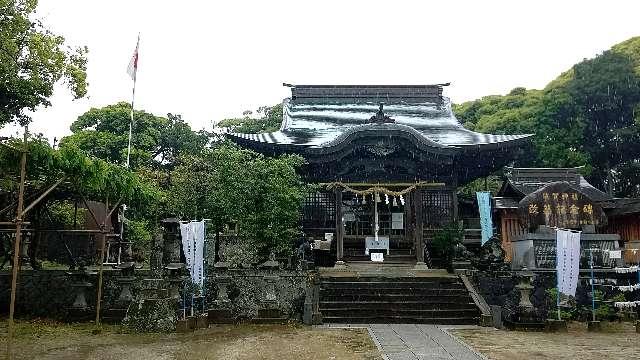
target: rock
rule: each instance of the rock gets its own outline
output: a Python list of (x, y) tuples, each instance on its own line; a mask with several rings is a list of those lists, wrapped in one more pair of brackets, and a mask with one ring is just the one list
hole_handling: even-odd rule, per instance
[(176, 319), (175, 314), (177, 310), (177, 304), (172, 298), (161, 298), (159, 299), (138, 299), (131, 304), (123, 321), (123, 325), (137, 332), (172, 332), (176, 330)]

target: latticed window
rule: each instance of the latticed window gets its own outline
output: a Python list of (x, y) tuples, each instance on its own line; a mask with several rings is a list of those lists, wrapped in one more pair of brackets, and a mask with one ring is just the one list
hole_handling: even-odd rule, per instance
[(433, 190), (423, 190), (422, 193), (424, 228), (440, 228), (452, 222), (454, 218), (453, 215), (454, 210), (453, 205), (453, 194), (451, 191)]
[(304, 231), (309, 235), (313, 234), (318, 235), (326, 231), (335, 232), (336, 220), (335, 194), (333, 192), (321, 191), (312, 193), (309, 193), (304, 201), (302, 215), (302, 223)]

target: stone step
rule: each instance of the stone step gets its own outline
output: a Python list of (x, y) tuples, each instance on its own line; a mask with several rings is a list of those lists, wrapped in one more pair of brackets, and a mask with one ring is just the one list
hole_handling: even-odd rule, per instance
[(323, 317), (323, 322), (328, 323), (351, 324), (355, 323), (359, 324), (368, 323), (372, 324), (379, 323), (413, 324), (429, 324), (452, 325), (476, 325), (479, 321), (479, 317), (454, 317), (450, 318), (442, 317), (434, 318), (432, 317), (422, 318), (410, 316), (378, 316), (356, 317)]
[(360, 294), (365, 295), (416, 295), (429, 296), (452, 295), (468, 295), (467, 289), (462, 289), (456, 288), (452, 289), (444, 288), (418, 288), (420, 287), (412, 288), (321, 288), (321, 293), (329, 295), (356, 295)]
[(477, 309), (421, 309), (417, 310), (413, 309), (406, 309), (401, 306), (392, 308), (371, 310), (372, 309), (350, 308), (320, 308), (320, 313), (325, 317), (333, 317), (356, 318), (372, 316), (377, 317), (404, 317), (427, 318), (457, 318), (478, 317), (479, 313)]
[(432, 300), (445, 302), (464, 303), (472, 301), (468, 294), (447, 295), (431, 294), (433, 295), (407, 294), (361, 294), (357, 293), (353, 294), (327, 294), (321, 293), (320, 298), (322, 302), (327, 301), (341, 301), (360, 302), (385, 301), (395, 303), (406, 301), (427, 301)]
[(478, 310), (474, 302), (444, 302), (440, 299), (430, 299), (427, 301), (370, 301), (321, 301), (318, 306), (322, 309), (361, 309), (372, 310), (398, 308), (416, 310), (436, 310), (440, 309), (453, 310)]
[(466, 290), (466, 288), (463, 284), (453, 283), (420, 282), (399, 282), (393, 283), (387, 282), (373, 281), (369, 282), (361, 281), (359, 282), (325, 282), (321, 284), (321, 289), (405, 289), (409, 290), (416, 289), (422, 289), (426, 290), (435, 289), (459, 289)]
[(479, 310), (464, 285), (457, 276), (438, 275), (427, 277), (401, 276), (396, 277), (374, 276), (323, 277), (320, 288), (320, 309), (324, 322), (331, 323), (415, 323), (438, 324), (477, 324), (480, 316)]
[(461, 284), (457, 277), (453, 276), (448, 277), (436, 276), (426, 276), (422, 277), (416, 276), (396, 276), (392, 277), (378, 276), (373, 274), (366, 276), (352, 276), (330, 277), (322, 277), (322, 283), (339, 283), (362, 282), (372, 282), (399, 283), (403, 283), (407, 282), (412, 283), (419, 283), (423, 284), (427, 283), (440, 284)]

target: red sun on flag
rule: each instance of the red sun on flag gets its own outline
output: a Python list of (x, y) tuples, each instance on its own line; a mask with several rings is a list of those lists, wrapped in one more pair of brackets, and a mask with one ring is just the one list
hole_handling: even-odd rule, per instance
[(135, 81), (136, 79), (138, 65), (139, 51), (138, 53), (139, 47), (139, 36), (138, 38), (135, 50), (127, 69), (127, 72), (131, 78)]

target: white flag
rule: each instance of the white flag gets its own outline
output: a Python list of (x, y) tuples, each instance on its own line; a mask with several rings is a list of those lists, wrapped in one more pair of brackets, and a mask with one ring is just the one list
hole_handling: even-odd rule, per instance
[(134, 82), (136, 80), (138, 64), (139, 52), (139, 41), (140, 39), (138, 35), (138, 38), (135, 50), (127, 69), (127, 72)]
[(189, 271), (192, 281), (202, 287), (204, 283), (204, 251), (205, 225), (204, 221), (197, 222), (193, 221), (188, 223), (180, 223), (181, 236), (182, 240), (183, 250), (185, 256), (186, 266)]
[(205, 224), (203, 220), (198, 222), (192, 222), (190, 223), (194, 237), (193, 239), (194, 243), (193, 265), (192, 278), (193, 282), (198, 284), (202, 288), (204, 284), (204, 250), (205, 228)]
[(574, 232), (566, 230), (557, 230), (556, 233), (556, 265), (558, 284), (558, 291), (568, 295), (575, 296), (579, 272), (580, 250), (580, 232)]
[(180, 223), (181, 237), (183, 249), (183, 252), (185, 256), (185, 260), (187, 269), (191, 272), (193, 268), (194, 258), (194, 235), (190, 223)]

